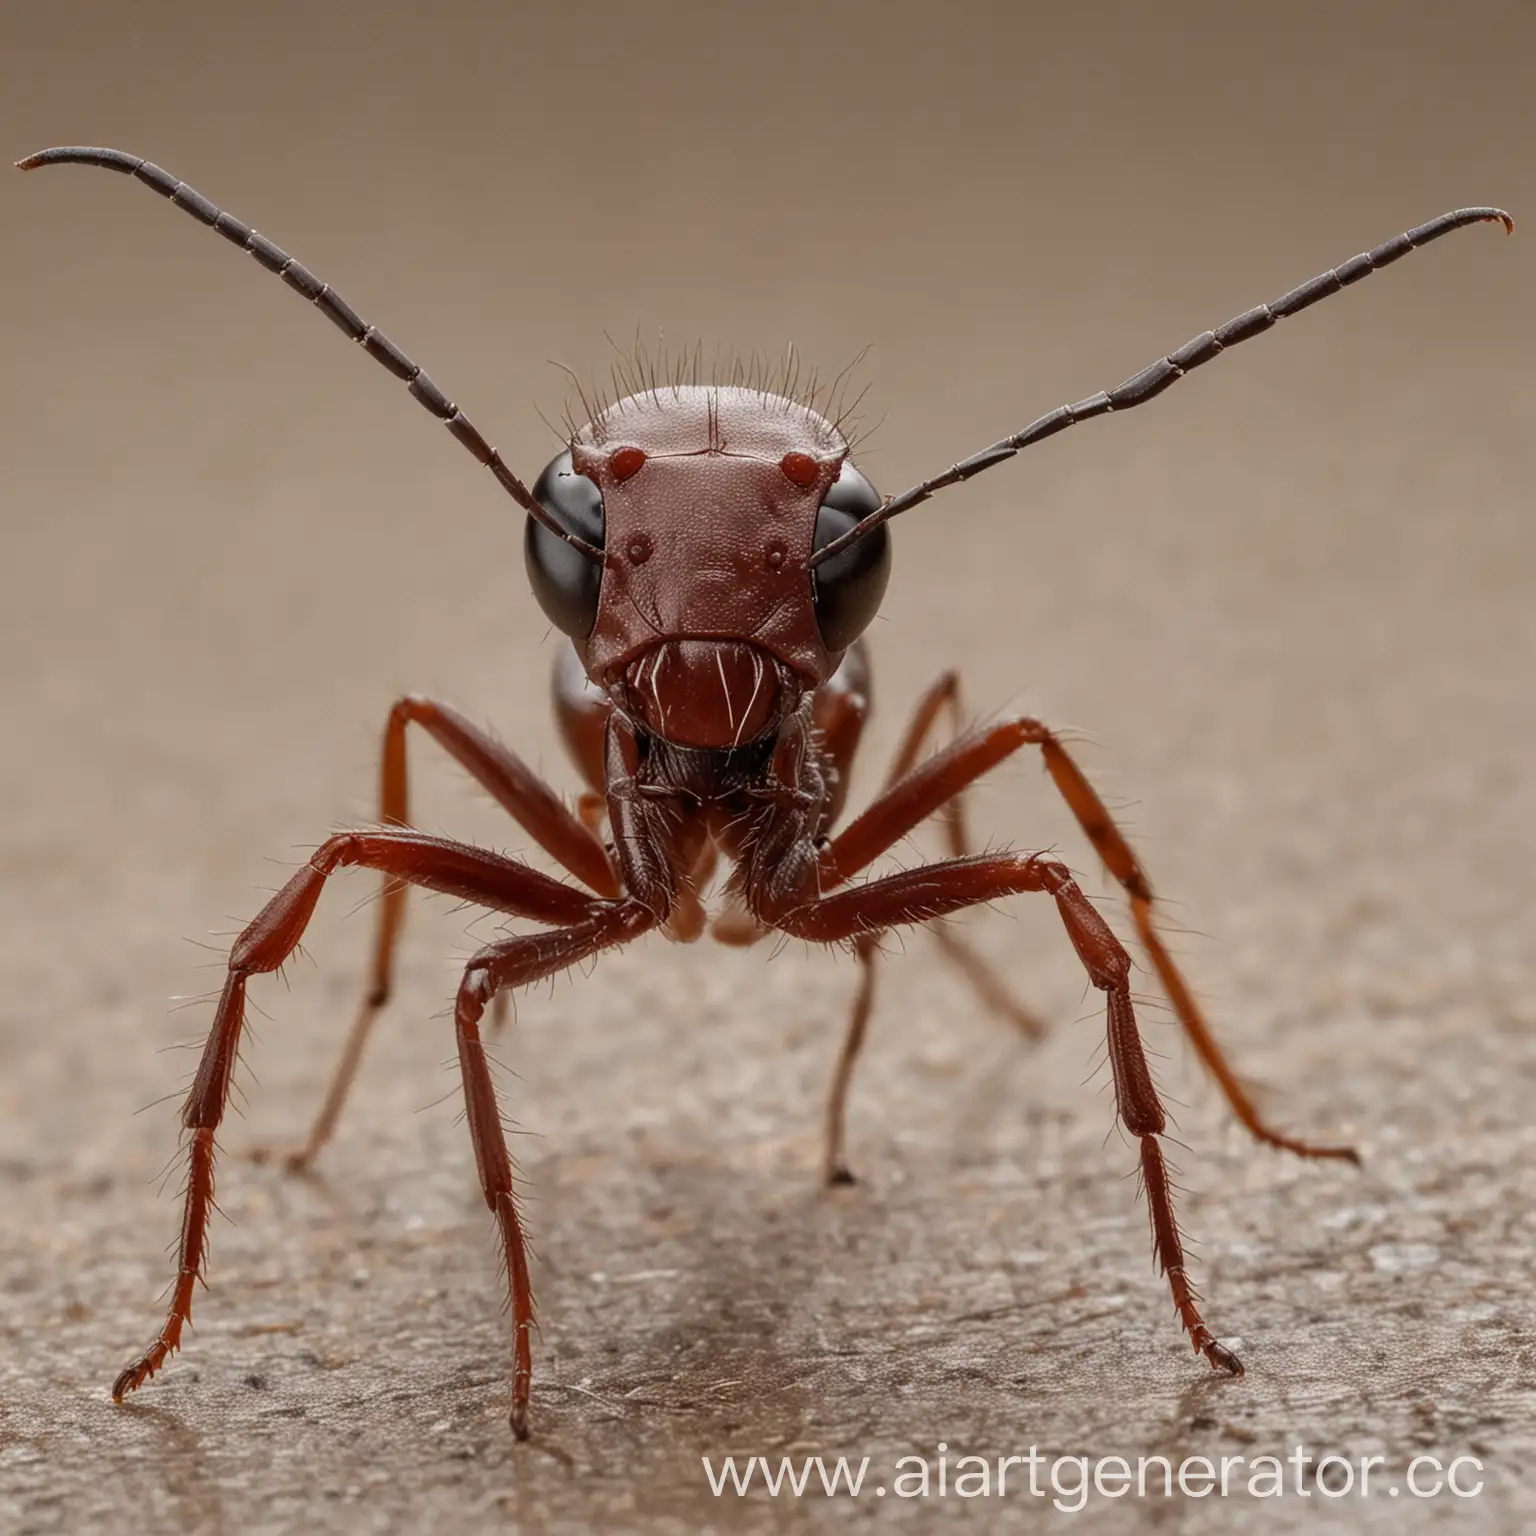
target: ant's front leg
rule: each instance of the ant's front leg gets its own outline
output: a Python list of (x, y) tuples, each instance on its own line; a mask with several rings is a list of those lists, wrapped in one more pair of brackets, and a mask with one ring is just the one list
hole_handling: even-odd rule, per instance
[(608, 903), (583, 922), (549, 932), (521, 936), (485, 947), (468, 962), (455, 1006), (455, 1026), (468, 1121), (483, 1195), (500, 1228), (512, 1303), (514, 1362), (511, 1425), (518, 1439), (526, 1438), (531, 1380), (531, 1331), (535, 1317), (524, 1235), (514, 1196), (512, 1164), (479, 1023), (486, 1006), (505, 992), (570, 968), (603, 948), (629, 942), (657, 924), (656, 914), (635, 900)]
[(232, 946), (223, 993), (181, 1119), (189, 1138), (189, 1167), (175, 1281), (165, 1324), (148, 1350), (118, 1376), (111, 1392), (117, 1402), (148, 1380), (178, 1347), (184, 1326), (190, 1321), (193, 1295), (207, 1258), (208, 1219), (213, 1206), (216, 1134), (225, 1112), (244, 1022), (245, 990), (251, 975), (276, 971), (298, 947), (328, 877), (340, 867), (359, 866), (379, 871), (394, 881), (418, 885), (508, 914), (552, 925), (581, 926), (613, 910), (615, 903), (581, 892), (523, 864), (483, 850), (406, 830), (339, 833), (331, 837), (268, 903)]
[(925, 923), (977, 904), (1020, 893), (1041, 892), (1051, 895), (1092, 985), (1106, 994), (1108, 1047), (1119, 1116), (1127, 1131), (1139, 1141), (1142, 1183), (1151, 1216), (1155, 1258), (1170, 1287), (1180, 1320), (1195, 1349), (1214, 1367), (1239, 1375), (1244, 1371), (1238, 1356), (1217, 1341), (1203, 1320), (1188, 1273), (1161, 1141), (1167, 1117), (1154, 1085), (1135, 1018), (1129, 984), (1130, 956), (1060, 862), (1040, 855), (991, 854), (949, 860), (900, 873), (801, 904), (758, 914), (783, 932), (817, 943), (846, 943), (888, 927)]
[[(619, 894), (617, 881), (600, 840), (514, 752), (447, 705), (418, 695), (402, 696), (392, 708), (384, 731), (380, 772), (380, 823), (403, 827), (409, 822), (406, 738), (408, 725), (416, 724), (463, 766), (547, 853), (596, 894), (613, 898)], [(281, 1155), (291, 1171), (305, 1171), (332, 1136), (376, 1019), (390, 997), (394, 957), (405, 913), (408, 882), (386, 873), (381, 886), (370, 979), (322, 1105), (303, 1144)], [(264, 1162), (272, 1153), (261, 1148), (252, 1155)]]

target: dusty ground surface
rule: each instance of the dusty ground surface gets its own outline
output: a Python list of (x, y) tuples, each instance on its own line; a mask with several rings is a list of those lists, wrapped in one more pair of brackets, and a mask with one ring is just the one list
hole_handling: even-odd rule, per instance
[[(1166, 897), (1179, 950), (1235, 1057), (1285, 1125), (1359, 1142), (1365, 1168), (1305, 1167), (1255, 1148), (1234, 1126), (1150, 995), (1144, 1020), (1178, 1111), (1185, 1212), (1213, 1325), (1247, 1357), (1246, 1381), (1214, 1379), (1176, 1333), (1095, 1059), (1101, 1021), (1050, 910), (1023, 900), (965, 926), (1056, 1032), (1033, 1051), (986, 1017), (922, 934), (892, 956), (851, 1120), (859, 1188), (818, 1189), (818, 1117), (854, 972), (835, 956), (642, 945), (521, 1000), (502, 1053), (539, 1257), (534, 1441), (510, 1442), (501, 1282), (446, 1059), (453, 961), (495, 929), (427, 901), (413, 907), (398, 994), (321, 1177), (296, 1182), (241, 1155), (307, 1123), (353, 1007), (369, 932), (361, 877), (328, 895), (289, 986), (259, 985), (246, 1113), (230, 1122), (209, 1289), (185, 1354), (123, 1409), (106, 1385), (155, 1328), (176, 1209), (155, 1182), (175, 1146), (175, 1095), (210, 1009), (164, 1002), (216, 986), (224, 936), (332, 824), (369, 815), (375, 733), (402, 688), (453, 698), (573, 789), (543, 704), (554, 644), (523, 587), (517, 515), (419, 412), (285, 291), (144, 192), (95, 172), (5, 181), (0, 843), (0, 1526), (5, 1532), (746, 1529), (971, 1521), (1022, 1531), (1066, 1521), (1049, 1498), (713, 1498), (702, 1455), (865, 1455), (883, 1486), (902, 1455), (1172, 1456), (1381, 1455), (1393, 1484), (1416, 1454), (1481, 1461), (1480, 1496), (1092, 1501), (1093, 1529), (1522, 1530), (1535, 1516), (1536, 794), (1531, 234), (1463, 233), (1219, 363), (1142, 413), (1080, 430), (906, 520), (876, 652), (881, 704), (861, 793), (925, 680), (957, 663), (978, 714), (1018, 705), (1077, 728)], [(4, 149), (97, 140), (151, 154), (287, 244), (416, 352), (530, 474), (551, 454), (564, 383), (543, 357), (604, 367), (604, 329), (803, 349), (834, 369), (874, 340), (868, 470), (891, 490), (1399, 228), (1459, 202), (1495, 199), (1532, 216), (1532, 42), (1515, 10), (1309, 13), (1250, 36), (1211, 9), (1043, 35), (1022, 8), (843, 13), (824, 35), (793, 7), (741, 29), (592, 17), (577, 71), (554, 12), (493, 32), (371, 8), (367, 28), (268, 5), (244, 25), (17, 5), (4, 20)], [(1120, 921), (1118, 903), (1033, 762), (989, 782), (974, 817), (998, 842), (1060, 847)], [(415, 752), (422, 824), (515, 849), (521, 839), (428, 750)]]

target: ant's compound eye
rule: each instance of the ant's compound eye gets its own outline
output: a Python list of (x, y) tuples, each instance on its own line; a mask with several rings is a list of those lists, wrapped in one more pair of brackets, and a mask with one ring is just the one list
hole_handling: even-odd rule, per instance
[[(814, 610), (822, 639), (829, 653), (839, 653), (854, 641), (875, 617), (890, 575), (891, 558), (888, 528), (883, 523), (839, 553), (815, 568), (812, 574)], [(817, 515), (813, 551), (824, 547), (881, 507), (883, 500), (866, 478), (846, 460), (836, 481), (831, 485)]]
[[(548, 619), (565, 634), (578, 639), (588, 636), (596, 622), (602, 567), (530, 516), (525, 526), (525, 563), (533, 593)], [(604, 543), (604, 513), (601, 493), (596, 483), (574, 471), (569, 449), (550, 462), (532, 488), (532, 494), (561, 527), (600, 549)]]

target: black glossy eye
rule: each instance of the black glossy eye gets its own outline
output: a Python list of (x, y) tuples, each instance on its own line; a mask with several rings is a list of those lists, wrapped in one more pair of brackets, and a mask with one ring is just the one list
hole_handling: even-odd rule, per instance
[[(586, 638), (596, 622), (602, 567), (529, 516), (525, 530), (525, 562), (532, 591), (545, 614), (556, 627), (573, 638)], [(561, 526), (600, 549), (604, 542), (604, 513), (601, 493), (595, 482), (573, 471), (571, 451), (566, 450), (547, 465), (532, 489), (532, 494)]]
[[(819, 631), (829, 653), (842, 652), (869, 625), (878, 610), (890, 575), (891, 559), (888, 527), (883, 523), (813, 571), (813, 601)], [(837, 480), (831, 485), (817, 515), (812, 549), (817, 551), (879, 509), (884, 500), (861, 473), (845, 460)]]

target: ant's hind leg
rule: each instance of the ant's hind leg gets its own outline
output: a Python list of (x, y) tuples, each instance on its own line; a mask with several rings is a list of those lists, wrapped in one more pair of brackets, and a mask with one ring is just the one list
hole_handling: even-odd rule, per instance
[(1228, 1061), (1190, 987), (1167, 948), (1154, 917), (1154, 892), (1142, 865), (1095, 790), (1056, 733), (1039, 720), (1021, 719), (1010, 724), (1020, 741), (1040, 748), (1053, 783), (1102, 861), (1125, 892), (1137, 930), (1185, 1034), (1241, 1124), (1259, 1142), (1301, 1157), (1359, 1162), (1358, 1152), (1349, 1145), (1318, 1143), (1291, 1135), (1270, 1124)]
[(1301, 1156), (1358, 1162), (1358, 1154), (1348, 1145), (1314, 1143), (1280, 1131), (1265, 1120), (1221, 1051), (1185, 979), (1171, 957), (1154, 922), (1152, 889), (1142, 866), (1100, 799), (1056, 734), (1036, 718), (1016, 717), (972, 732), (914, 768), (843, 829), (820, 851), (817, 884), (822, 892), (834, 891), (942, 808), (974, 780), (1026, 746), (1039, 747), (1052, 780), (1094, 848), (1127, 895), (1136, 927), (1186, 1034), (1242, 1124), (1257, 1140)]
[[(393, 705), (384, 731), (380, 776), (380, 821), (388, 827), (409, 825), (406, 726), (416, 723), (476, 778), (542, 848), (595, 893), (609, 898), (618, 895), (618, 885), (600, 841), (511, 750), (446, 705), (418, 696), (404, 696)], [(386, 874), (382, 880), (369, 981), (320, 1109), (302, 1145), (278, 1154), (290, 1171), (306, 1171), (333, 1134), (376, 1020), (391, 995), (393, 963), (405, 912), (407, 883)], [(260, 1162), (273, 1157), (271, 1148), (258, 1148), (252, 1155)]]

